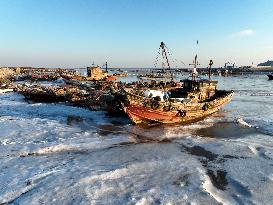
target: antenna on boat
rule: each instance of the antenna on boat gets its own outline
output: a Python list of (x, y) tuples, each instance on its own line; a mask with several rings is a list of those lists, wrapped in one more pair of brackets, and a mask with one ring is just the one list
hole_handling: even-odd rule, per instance
[(105, 64), (104, 64), (100, 67), (103, 68), (105, 66), (105, 72), (108, 73), (108, 66), (107, 68), (108, 65), (106, 60)]
[(198, 61), (197, 60), (197, 55), (196, 53), (194, 60), (192, 64), (188, 64), (191, 66), (192, 65), (193, 66), (192, 73), (192, 80), (196, 80), (197, 70), (197, 65), (200, 65)]
[(106, 60), (105, 67), (107, 74), (108, 72), (108, 66), (107, 68), (108, 65)]
[[(197, 71), (197, 65), (200, 65), (198, 61), (197, 60), (197, 55), (196, 53), (194, 60), (192, 64), (188, 64), (191, 66), (192, 65), (193, 66), (192, 73), (192, 80), (196, 80), (196, 76), (198, 72)], [(199, 42), (197, 39), (197, 46)]]
[(210, 60), (209, 65), (209, 80), (211, 80), (211, 68), (213, 64), (213, 60)]

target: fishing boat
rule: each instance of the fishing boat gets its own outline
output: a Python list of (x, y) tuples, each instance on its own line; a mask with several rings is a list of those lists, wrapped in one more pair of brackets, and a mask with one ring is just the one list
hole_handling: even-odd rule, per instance
[(269, 79), (269, 80), (273, 80), (273, 74), (269, 74), (267, 75)]
[(163, 92), (161, 96), (158, 94), (154, 98), (152, 95), (148, 97), (142, 94), (137, 94), (131, 89), (124, 90), (127, 96), (129, 101), (128, 105), (123, 107), (125, 112), (134, 124), (164, 124), (179, 123), (186, 124), (198, 121), (216, 112), (232, 99), (233, 91), (218, 90), (216, 89), (217, 81), (205, 80), (184, 80), (182, 88), (177, 88)]
[(164, 79), (173, 77), (171, 75), (171, 73), (156, 73), (152, 72), (150, 73), (149, 73), (142, 75), (141, 74), (137, 76), (138, 78), (142, 79), (146, 79), (148, 78), (156, 80), (157, 79)]
[[(210, 62), (209, 79), (198, 79), (196, 75), (196, 70), (198, 63), (196, 54), (193, 64), (192, 76), (191, 79), (180, 80), (181, 87), (158, 90), (152, 90), (148, 88), (140, 90), (129, 88), (125, 88), (124, 92), (127, 98), (127, 102), (123, 106), (124, 111), (134, 124), (143, 124), (147, 125), (154, 124), (169, 124), (176, 123), (187, 124), (201, 120), (219, 110), (232, 99), (233, 91), (219, 90), (217, 88), (217, 81), (211, 80), (211, 65), (213, 64), (212, 59)], [(164, 43), (162, 47), (164, 55)], [(164, 59), (167, 59), (166, 55)]]
[(25, 97), (25, 99), (37, 102), (45, 102), (49, 103), (60, 102), (64, 102), (66, 101), (65, 96), (65, 90), (62, 88), (55, 88), (43, 86), (35, 85), (28, 86), (22, 85), (18, 85), (16, 89), (17, 92), (21, 94)]

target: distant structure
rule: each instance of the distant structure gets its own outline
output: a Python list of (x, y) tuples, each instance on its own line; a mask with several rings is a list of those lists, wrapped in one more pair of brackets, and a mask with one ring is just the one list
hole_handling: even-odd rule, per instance
[(256, 66), (252, 63), (251, 67), (250, 65), (250, 70), (255, 71), (273, 71), (273, 61), (267, 60), (269, 61), (265, 61), (267, 62), (257, 64), (257, 66)]
[(235, 67), (235, 63), (226, 62), (224, 66), (224, 69), (234, 69)]
[(257, 66), (271, 67), (273, 67), (273, 61), (267, 60), (269, 61), (267, 61), (263, 63), (258, 64)]

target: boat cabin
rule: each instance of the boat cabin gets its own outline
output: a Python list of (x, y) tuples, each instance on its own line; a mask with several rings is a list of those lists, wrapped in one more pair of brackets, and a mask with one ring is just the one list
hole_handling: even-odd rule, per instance
[(107, 72), (102, 70), (99, 66), (90, 66), (92, 67), (87, 67), (87, 77), (91, 79), (92, 80), (101, 80), (107, 77), (108, 76)]
[(170, 98), (190, 98), (191, 100), (192, 101), (197, 102), (201, 102), (206, 100), (214, 96), (215, 96), (216, 89), (217, 85), (217, 81), (203, 80), (197, 80), (199, 81), (193, 80), (187, 80), (189, 79), (181, 81), (181, 88), (176, 89), (172, 90), (170, 94)]

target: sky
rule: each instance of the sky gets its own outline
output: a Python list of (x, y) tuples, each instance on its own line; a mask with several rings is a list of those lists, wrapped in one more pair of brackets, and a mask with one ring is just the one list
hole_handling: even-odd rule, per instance
[(214, 66), (224, 66), (224, 62), (233, 62), (238, 66), (255, 64), (269, 60), (273, 60), (273, 0), (267, 0), (0, 0), (0, 66), (63, 67), (67, 68), (86, 67), (94, 62), (100, 66), (107, 60), (109, 67), (153, 67), (161, 40), (166, 44), (171, 54), (171, 67), (184, 67), (193, 61), (194, 55), (198, 54), (199, 62), (201, 67), (207, 66), (211, 58), (214, 62)]

